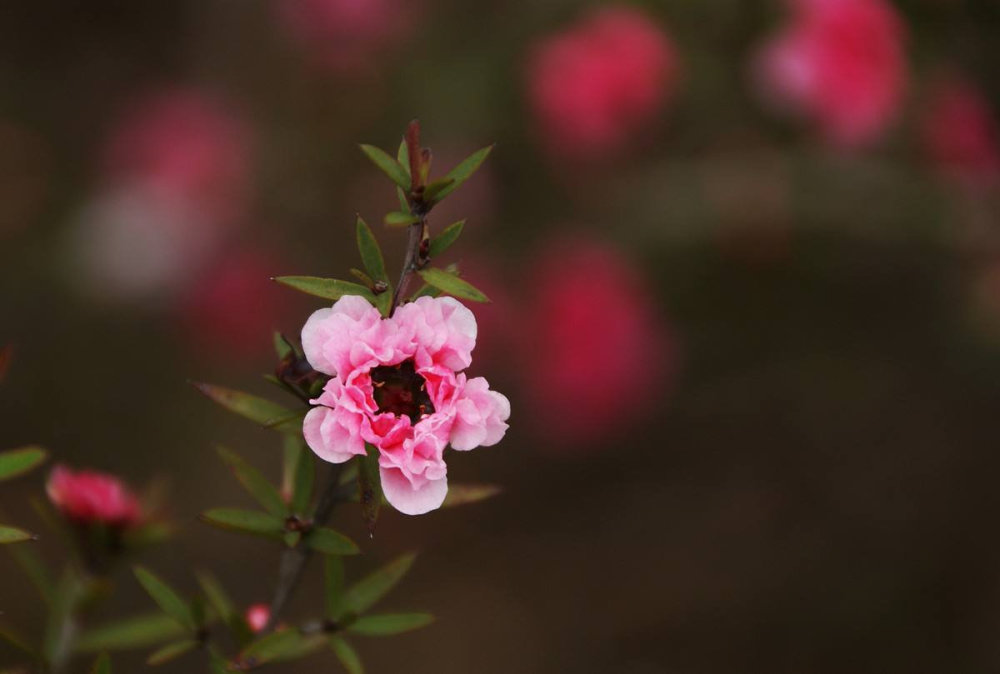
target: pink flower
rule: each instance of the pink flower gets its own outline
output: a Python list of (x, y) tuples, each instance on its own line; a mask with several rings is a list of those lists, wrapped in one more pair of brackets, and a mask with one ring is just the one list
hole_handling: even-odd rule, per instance
[(270, 607), (266, 604), (262, 603), (258, 603), (247, 608), (244, 617), (251, 630), (254, 634), (260, 633), (266, 626), (270, 618)]
[(548, 37), (534, 51), (528, 66), (528, 94), (543, 137), (553, 151), (578, 156), (599, 156), (618, 149), (640, 132), (642, 127), (658, 114), (673, 90), (677, 74), (677, 64), (673, 46), (661, 28), (644, 14), (634, 9), (620, 7), (600, 10), (575, 24), (563, 33)]
[(765, 95), (775, 103), (784, 106), (816, 123), (829, 142), (844, 147), (860, 146), (876, 140), (897, 115), (905, 93), (907, 70), (904, 48), (905, 30), (898, 15), (888, 0), (790, 0), (792, 16), (787, 25), (763, 49), (757, 64), (760, 83)]
[(337, 464), (366, 453), (366, 442), (378, 448), (382, 488), (389, 503), (404, 514), (421, 514), (440, 507), (447, 492), (447, 470), (443, 452), (449, 443), (458, 451), (496, 444), (505, 433), (510, 412), (508, 398), (489, 389), (485, 378), (468, 379), (462, 371), (470, 365), (478, 328), (473, 314), (455, 299), (424, 297), (398, 308), (392, 318), (383, 318), (363, 297), (344, 296), (330, 308), (314, 312), (302, 330), (302, 344), (307, 359), (315, 369), (332, 377), (304, 421), (303, 430), (307, 443), (320, 458)]
[(973, 84), (958, 77), (939, 77), (932, 85), (928, 104), (922, 107), (923, 113), (920, 120), (920, 136), (927, 155), (940, 171), (971, 182), (993, 179), (1000, 173), (1000, 133), (988, 102), (979, 90)]
[(64, 465), (57, 465), (51, 472), (47, 485), (47, 493), (52, 503), (68, 518), (74, 521), (86, 524), (98, 523), (118, 527), (126, 527), (138, 524), (142, 518), (141, 506), (134, 494), (116, 477), (95, 471), (83, 470), (75, 473)]
[(244, 122), (212, 95), (199, 91), (177, 88), (163, 90), (136, 101), (123, 113), (105, 147), (106, 174), (116, 183), (143, 183), (174, 200), (181, 202), (206, 220), (227, 224), (242, 215), (250, 190), (250, 132)]
[(414, 14), (413, 1), (387, 0), (276, 0), (279, 20), (283, 23), (289, 33), (319, 64), (335, 70), (354, 70), (365, 67), (373, 57), (404, 37), (412, 23)]
[(675, 344), (661, 324), (654, 298), (633, 264), (608, 244), (586, 239), (553, 240), (539, 255), (531, 280), (532, 297), (520, 322), (532, 328), (524, 342), (520, 368), (534, 421), (551, 447), (576, 449), (607, 439), (617, 433), (623, 433), (654, 406), (671, 387), (675, 356)]

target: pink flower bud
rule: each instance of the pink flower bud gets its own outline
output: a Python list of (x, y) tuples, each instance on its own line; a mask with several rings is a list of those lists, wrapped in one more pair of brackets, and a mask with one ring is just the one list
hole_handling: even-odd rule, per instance
[(261, 632), (266, 626), (270, 618), (270, 607), (264, 603), (258, 603), (252, 605), (246, 609), (244, 617), (252, 632), (256, 634)]
[(674, 48), (663, 30), (646, 15), (635, 9), (619, 7), (600, 10), (583, 19), (563, 32), (546, 38), (537, 46), (528, 64), (528, 92), (531, 106), (544, 141), (553, 152), (581, 157), (601, 156), (620, 149), (660, 112), (676, 85), (677, 65)]
[(47, 493), (52, 503), (70, 520), (83, 524), (102, 524), (118, 527), (128, 527), (138, 524), (142, 519), (141, 507), (138, 500), (127, 487), (116, 477), (95, 471), (83, 470), (75, 472), (63, 465), (57, 465), (52, 470), (47, 485)]
[(905, 29), (896, 11), (887, 0), (790, 0), (791, 17), (781, 31), (764, 46), (756, 63), (758, 86), (770, 103), (811, 120), (831, 144), (851, 148), (871, 143), (879, 138), (899, 113), (906, 87), (907, 71), (904, 49)]

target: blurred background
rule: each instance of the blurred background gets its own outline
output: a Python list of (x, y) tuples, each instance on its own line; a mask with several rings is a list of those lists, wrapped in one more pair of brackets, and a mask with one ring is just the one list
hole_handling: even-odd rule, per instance
[[(498, 143), (485, 168), (433, 213), (432, 228), (468, 217), (464, 236), (447, 256), (495, 300), (476, 310), (481, 336), (472, 369), (512, 399), (511, 429), (501, 445), (449, 457), (451, 480), (500, 483), (505, 493), (487, 502), (410, 518), (387, 511), (363, 556), (347, 562), (355, 575), (410, 548), (422, 551), (412, 573), (381, 607), (434, 612), (434, 626), (399, 638), (356, 640), (369, 672), (603, 672), (655, 674), (998, 671), (1000, 661), (1000, 547), (992, 533), (1000, 501), (994, 438), (1000, 392), (1000, 5), (992, 0), (651, 0), (633, 3), (418, 0), (179, 0), (160, 2), (39, 0), (4, 4), (0, 35), (0, 342), (14, 345), (14, 361), (0, 391), (0, 447), (42, 443), (62, 462), (116, 472), (138, 488), (164, 480), (177, 537), (139, 557), (180, 588), (194, 591), (193, 568), (211, 568), (245, 604), (269, 600), (277, 565), (275, 546), (209, 529), (195, 519), (207, 507), (249, 503), (211, 447), (224, 442), (276, 476), (281, 462), (278, 438), (220, 410), (186, 383), (195, 378), (281, 398), (259, 375), (273, 371), (272, 329), (295, 336), (309, 312), (323, 304), (268, 282), (281, 273), (343, 277), (355, 265), (354, 214), (376, 223), (396, 205), (393, 187), (356, 149), (359, 141), (394, 150), (409, 119), (419, 117), (439, 175), (476, 148)], [(0, 611), (28, 631), (41, 629), (43, 610), (7, 555), (0, 556)], [(40, 526), (26, 499), (45, 482), (41, 473), (4, 488), (4, 520)], [(125, 568), (116, 595), (94, 622), (152, 608)], [(405, 235), (378, 227), (388, 261), (399, 268)], [(360, 515), (343, 508), (334, 525), (366, 541)], [(325, 652), (285, 672), (340, 671)], [(146, 651), (116, 657), (116, 671), (141, 671)], [(315, 615), (315, 597), (304, 591), (289, 615)], [(161, 668), (165, 672), (202, 671), (197, 655)], [(59, 547), (46, 539), (41, 550), (58, 559)]]

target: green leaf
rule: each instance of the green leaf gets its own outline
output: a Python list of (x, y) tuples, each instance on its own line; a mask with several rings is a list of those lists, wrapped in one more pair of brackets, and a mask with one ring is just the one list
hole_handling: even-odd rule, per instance
[(295, 466), (292, 503), (292, 511), (299, 515), (305, 515), (308, 511), (313, 495), (315, 479), (315, 462), (312, 451), (301, 451), (298, 456), (298, 460)]
[(356, 268), (351, 268), (350, 273), (356, 278), (365, 286), (371, 288), (374, 282), (372, 278), (368, 274), (361, 270)]
[(444, 253), (457, 239), (461, 234), (465, 224), (466, 220), (462, 220), (452, 224), (447, 227), (437, 236), (432, 239), (429, 245), (429, 256), (432, 258), (437, 257)]
[(295, 482), (300, 456), (305, 450), (304, 439), (301, 433), (295, 434), (288, 433), (283, 435), (283, 458), (282, 481), (281, 492), (283, 496), (291, 501), (295, 490)]
[(236, 610), (233, 603), (224, 589), (215, 577), (206, 572), (198, 572), (197, 577), (200, 585), (210, 605), (217, 615), (224, 621), (231, 631), (238, 644), (244, 645), (252, 640), (253, 635), (243, 616)]
[(423, 197), (427, 202), (434, 203), (443, 191), (454, 183), (454, 180), (450, 179), (440, 179), (427, 185), (423, 193)]
[(410, 296), (410, 300), (414, 301), (419, 298), (424, 296), (433, 297), (438, 297), (442, 294), (441, 290), (425, 283), (412, 295)]
[(435, 200), (439, 202), (449, 195), (471, 177), (482, 164), (492, 151), (495, 146), (491, 145), (477, 151), (461, 162), (441, 179), (441, 181), (451, 180), (452, 182), (438, 191)]
[(326, 555), (351, 555), (359, 553), (359, 549), (355, 543), (345, 536), (334, 530), (326, 527), (316, 527), (305, 536), (306, 544), (312, 549)]
[(103, 653), (96, 660), (91, 669), (91, 674), (112, 674), (111, 663), (110, 657), (107, 653)]
[(345, 640), (341, 636), (334, 635), (329, 638), (329, 644), (338, 659), (345, 668), (349, 674), (364, 674), (364, 670), (360, 658), (354, 648)]
[(399, 227), (411, 225), (420, 221), (419, 217), (407, 211), (395, 211), (385, 215), (384, 220), (384, 224), (388, 226)]
[(402, 578), (412, 565), (416, 557), (415, 553), (407, 553), (377, 570), (349, 588), (345, 595), (342, 603), (345, 610), (358, 614), (363, 613), (387, 594)]
[(502, 488), (496, 485), (482, 484), (451, 484), (448, 489), (448, 493), (441, 507), (452, 507), (482, 501), (493, 497), (502, 492)]
[(386, 271), (384, 259), (379, 245), (372, 231), (365, 221), (358, 214), (356, 226), (356, 232), (357, 244), (363, 264), (374, 281), (381, 281), (388, 283), (389, 279)]
[(41, 448), (34, 445), (22, 448), (0, 452), (0, 481), (16, 477), (28, 472), (46, 460), (47, 452)]
[(285, 276), (273, 278), (277, 282), (310, 295), (330, 300), (336, 300), (342, 297), (351, 295), (360, 296), (374, 304), (374, 295), (370, 289), (362, 285), (347, 281), (307, 276)]
[(194, 639), (187, 639), (166, 645), (153, 653), (146, 659), (146, 664), (154, 666), (164, 664), (194, 649), (199, 646), (199, 642)]
[(0, 525), (0, 544), (7, 544), (18, 543), (32, 540), (36, 536), (26, 531), (12, 527)]
[(478, 289), (459, 277), (437, 268), (428, 268), (417, 272), (425, 282), (453, 296), (477, 302), (490, 302), (489, 298)]
[(411, 613), (407, 614), (389, 614), (362, 616), (348, 626), (348, 631), (357, 634), (368, 636), (389, 636), (421, 628), (433, 622), (433, 615), (426, 613)]
[(405, 134), (402, 138), (400, 145), (397, 152), (397, 160), (404, 169), (407, 175), (410, 176), (410, 169), (409, 152)]
[(273, 341), (275, 350), (277, 357), (281, 360), (289, 356), (294, 354), (294, 350), (290, 345), (287, 339), (279, 332), (275, 331), (273, 334)]
[(179, 624), (191, 631), (195, 631), (198, 627), (191, 610), (187, 603), (182, 599), (178, 593), (152, 572), (141, 566), (136, 566), (132, 569), (136, 577), (145, 590), (161, 609)]
[(409, 190), (411, 186), (411, 180), (408, 172), (399, 161), (393, 158), (381, 149), (371, 145), (361, 144), (360, 148), (370, 160), (392, 180), (399, 187), (404, 190)]
[(341, 602), (344, 592), (345, 572), (342, 558), (338, 556), (326, 556), (324, 560), (324, 578), (325, 612), (327, 618), (334, 619), (341, 614)]
[(366, 455), (355, 460), (359, 461), (358, 476), (359, 501), (362, 507), (362, 513), (368, 527), (369, 535), (373, 537), (383, 496), (381, 485), (378, 461), (379, 455), (379, 450), (366, 442)]
[(223, 529), (244, 533), (281, 539), (284, 532), (284, 519), (263, 512), (233, 508), (215, 508), (201, 513), (201, 519), (207, 523)]
[(396, 190), (401, 212), (405, 212), (408, 211), (410, 206), (407, 199), (405, 192), (397, 186)]
[(241, 457), (231, 450), (220, 446), (217, 450), (221, 458), (233, 471), (237, 479), (261, 506), (271, 514), (283, 518), (289, 514), (289, 508), (278, 491), (257, 469), (250, 465)]
[[(291, 414), (290, 410), (278, 404), (251, 394), (215, 385), (197, 382), (191, 382), (199, 391), (228, 410), (266, 427), (276, 420), (286, 418)], [(299, 431), (301, 425), (287, 422), (275, 429), (281, 431)]]
[(302, 648), (303, 637), (297, 629), (286, 629), (268, 634), (249, 645), (240, 655), (239, 660), (247, 666), (252, 667), (276, 660), (289, 655)]
[(82, 633), (75, 643), (76, 650), (82, 652), (95, 652), (147, 648), (184, 635), (187, 631), (170, 616), (159, 612), (135, 616), (106, 624)]
[(7, 549), (35, 588), (47, 606), (51, 607), (54, 602), (55, 585), (48, 567), (38, 555), (32, 546), (13, 546)]
[(43, 643), (43, 653), (44, 661), (50, 665), (64, 661), (72, 645), (74, 628), (71, 617), (76, 609), (83, 590), (81, 579), (75, 574), (71, 568), (67, 567), (61, 578), (55, 593), (55, 601), (48, 616)]

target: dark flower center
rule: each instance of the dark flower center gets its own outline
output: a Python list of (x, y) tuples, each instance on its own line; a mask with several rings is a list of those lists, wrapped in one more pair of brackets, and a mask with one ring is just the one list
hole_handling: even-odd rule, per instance
[(386, 412), (409, 417), (412, 423), (416, 424), (423, 415), (433, 413), (434, 409), (428, 393), (425, 379), (415, 371), (413, 361), (408, 360), (396, 365), (375, 367), (370, 372), (373, 388), (373, 397), (381, 414)]

